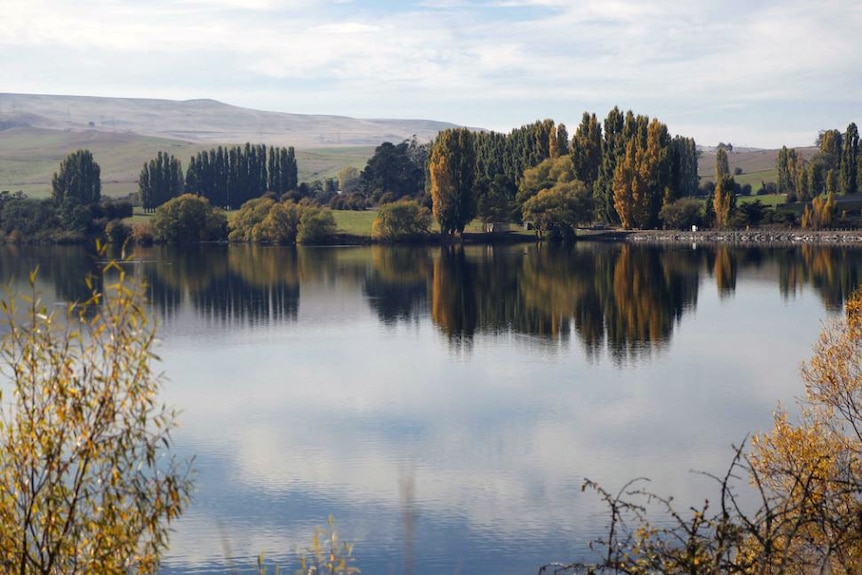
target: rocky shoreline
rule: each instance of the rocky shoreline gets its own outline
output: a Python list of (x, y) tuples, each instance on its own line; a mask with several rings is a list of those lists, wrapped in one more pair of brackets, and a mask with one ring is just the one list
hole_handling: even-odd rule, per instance
[(752, 244), (766, 243), (777, 244), (797, 244), (810, 243), (833, 244), (862, 244), (862, 230), (844, 231), (780, 230), (772, 230), (723, 231), (714, 231), (710, 230), (693, 232), (671, 231), (633, 231), (626, 234), (626, 241), (666, 243), (676, 242), (695, 243)]

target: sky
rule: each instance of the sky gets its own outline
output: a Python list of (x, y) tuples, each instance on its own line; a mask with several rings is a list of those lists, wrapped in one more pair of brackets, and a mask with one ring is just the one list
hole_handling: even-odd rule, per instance
[(768, 147), (812, 145), (821, 129), (845, 129), (851, 121), (862, 123), (862, 0), (443, 0), (0, 0), (0, 88), (3, 92), (173, 99), (211, 98), (235, 105), (272, 111), (357, 117), (431, 119), (504, 132), (546, 117), (566, 124), (572, 134), (585, 110), (603, 118), (613, 106), (658, 118), (675, 134), (694, 137), (699, 144)]

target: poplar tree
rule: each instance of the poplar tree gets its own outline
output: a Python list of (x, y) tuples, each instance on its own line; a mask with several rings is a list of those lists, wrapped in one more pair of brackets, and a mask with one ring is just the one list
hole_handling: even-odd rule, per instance
[(617, 160), (626, 154), (626, 141), (623, 134), (624, 122), (624, 116), (618, 107), (614, 107), (608, 114), (603, 124), (600, 164), (597, 177), (593, 187), (594, 203), (597, 217), (604, 222), (612, 223), (620, 220), (614, 204), (614, 184)]
[(68, 155), (60, 164), (59, 171), (54, 173), (52, 180), (52, 193), (54, 201), (59, 204), (67, 200), (74, 200), (81, 204), (91, 204), (99, 202), (101, 195), (100, 167), (94, 160), (92, 153), (85, 149), (80, 149)]
[(848, 126), (844, 135), (839, 176), (839, 191), (844, 194), (849, 194), (857, 192), (858, 180), (858, 166), (859, 156), (858, 152), (859, 142), (859, 136), (857, 126), (851, 122)]
[(475, 175), (475, 154), (472, 132), (465, 128), (445, 130), (438, 135), (432, 147), (429, 164), (433, 213), (441, 227), (441, 234), (462, 233), (465, 227), (473, 218), (476, 212), (476, 203), (473, 191)]
[(735, 183), (734, 178), (730, 175), (729, 164), (726, 151), (724, 147), (719, 147), (716, 154), (715, 169), (715, 192), (713, 203), (716, 227), (723, 228), (727, 227), (732, 210), (735, 204)]
[(156, 157), (143, 164), (139, 179), (139, 191), (143, 208), (147, 212), (152, 212), (160, 205), (171, 199), (180, 195), (184, 192), (184, 180), (180, 161), (171, 154), (159, 151)]
[(571, 152), (576, 178), (591, 188), (598, 177), (602, 160), (602, 132), (601, 127), (595, 115), (584, 112), (582, 119), (573, 137)]

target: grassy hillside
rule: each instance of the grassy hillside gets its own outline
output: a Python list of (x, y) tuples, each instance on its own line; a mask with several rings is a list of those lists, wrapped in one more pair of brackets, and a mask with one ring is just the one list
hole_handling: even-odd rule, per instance
[[(32, 197), (45, 197), (50, 194), (50, 182), (61, 161), (70, 153), (83, 148), (90, 150), (101, 167), (104, 195), (120, 196), (138, 191), (137, 181), (142, 165), (161, 150), (176, 155), (186, 167), (191, 156), (202, 150), (207, 150), (217, 145), (213, 143), (196, 143), (124, 133), (96, 131), (62, 131), (31, 128), (13, 128), (0, 131), (0, 190), (21, 191)], [(346, 164), (362, 169), (375, 150), (373, 146), (342, 148), (322, 148), (296, 151), (300, 178), (302, 182), (333, 176)]]
[[(762, 182), (774, 182), (778, 179), (776, 165), (779, 149), (765, 150), (760, 149), (754, 150), (740, 150), (735, 150), (728, 154), (728, 163), (732, 173), (739, 167), (743, 172), (735, 177), (735, 181), (741, 185), (750, 184), (755, 191), (759, 188)], [(716, 151), (711, 150), (701, 152), (698, 162), (698, 173), (702, 181), (714, 180)], [(797, 148), (804, 158), (808, 158), (818, 150), (813, 147)]]
[(399, 142), (414, 136), (423, 141), (432, 140), (440, 130), (455, 126), (449, 123), (429, 120), (401, 119), (361, 119), (342, 116), (293, 114), (257, 110), (233, 106), (212, 100), (173, 101), (169, 100), (16, 94), (0, 93), (0, 128), (27, 127), (62, 131), (67, 130), (141, 134), (146, 136), (199, 143), (263, 143), (268, 145), (293, 146), (298, 149), (364, 146), (375, 146), (384, 141)]

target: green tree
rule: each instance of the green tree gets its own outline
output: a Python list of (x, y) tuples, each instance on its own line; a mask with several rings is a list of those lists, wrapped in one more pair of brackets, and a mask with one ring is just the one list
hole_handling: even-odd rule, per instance
[(514, 187), (502, 173), (489, 182), (483, 178), (476, 184), (477, 194), (477, 215), (486, 227), (486, 231), (496, 231), (498, 224), (504, 224), (511, 221), (514, 203), (512, 199), (514, 192)]
[(848, 126), (843, 138), (843, 145), (839, 176), (839, 191), (844, 194), (856, 193), (858, 189), (859, 134), (856, 124), (851, 122)]
[(548, 189), (544, 189), (528, 199), (522, 206), (522, 219), (532, 223), (540, 240), (547, 234), (552, 239), (569, 241), (574, 239), (578, 224), (590, 220), (592, 216), (592, 200), (590, 192), (582, 182), (576, 180), (571, 182), (559, 183)]
[(335, 233), (337, 229), (337, 225), (331, 210), (313, 205), (302, 206), (297, 238), (300, 243), (307, 244), (317, 244), (329, 241)]
[(795, 192), (795, 183), (793, 174), (793, 170), (796, 162), (796, 154), (795, 150), (789, 149), (784, 145), (779, 152), (777, 160), (778, 184), (778, 189), (779, 193), (787, 194)]
[(81, 204), (91, 204), (99, 202), (101, 195), (100, 166), (94, 161), (92, 153), (88, 150), (82, 149), (69, 154), (60, 164), (59, 171), (54, 173), (52, 180), (52, 192), (55, 203), (59, 204), (68, 199), (72, 199)]
[[(293, 202), (272, 202), (270, 199), (268, 208), (259, 223), (252, 228), (250, 239), (258, 242), (276, 244), (295, 244), (299, 231), (301, 211), (298, 205)], [(261, 200), (252, 200), (244, 205), (243, 209), (250, 203)], [(231, 232), (231, 239), (233, 239), (233, 232)]]
[(170, 523), (186, 508), (191, 490), (188, 462), (175, 460), (170, 454), (174, 413), (158, 405), (160, 379), (151, 369), (155, 331), (144, 309), (142, 288), (126, 278), (121, 265), (109, 264), (105, 271), (115, 278), (102, 293), (94, 291), (90, 300), (68, 306), (66, 318), (42, 304), (35, 290), (35, 273), (29, 278), (34, 294), (19, 300), (9, 298), (0, 303), (5, 327), (0, 344), (4, 379), (13, 393), (0, 404), (0, 568), (3, 573), (50, 574), (103, 574), (156, 573), (161, 552), (167, 548)]
[(585, 183), (588, 187), (592, 187), (594, 182), (598, 179), (599, 171), (602, 160), (602, 134), (601, 125), (594, 114), (584, 112), (582, 120), (573, 137), (571, 151), (575, 178)]
[(665, 200), (672, 201), (682, 197), (694, 196), (697, 192), (699, 182), (698, 173), (698, 154), (695, 139), (675, 135), (671, 142), (669, 153), (669, 188), (672, 194)]
[(143, 209), (147, 212), (152, 212), (157, 207), (167, 201), (182, 194), (184, 190), (184, 179), (180, 161), (171, 154), (159, 151), (156, 157), (144, 164), (139, 176), (139, 191)]
[(346, 166), (338, 171), (337, 175), (338, 189), (344, 194), (352, 193), (358, 190), (360, 181), (360, 173), (358, 169), (353, 166)]
[(389, 142), (385, 142), (376, 148), (374, 154), (368, 161), (360, 176), (361, 186), (367, 196), (371, 198), (376, 202), (386, 193), (392, 199), (399, 199), (403, 197), (413, 197), (424, 191), (425, 183), (424, 159), (421, 165), (414, 163), (415, 150), (411, 150), (411, 141), (405, 141), (396, 145)]
[(700, 200), (685, 197), (664, 204), (660, 211), (659, 216), (663, 224), (666, 229), (686, 230), (690, 229), (694, 225), (701, 225), (703, 218), (703, 212)]
[(192, 194), (184, 194), (167, 202), (156, 209), (152, 222), (153, 234), (156, 241), (168, 243), (184, 243), (205, 241), (224, 240), (227, 236), (227, 222), (226, 217), (220, 209), (214, 209), (206, 199)]
[(725, 178), (731, 176), (728, 157), (726, 149), (723, 147), (719, 147), (716, 152), (714, 176), (715, 182), (719, 182)]
[(431, 213), (427, 208), (412, 200), (403, 199), (399, 201), (385, 204), (379, 207), (372, 229), (373, 236), (384, 241), (392, 241), (417, 238), (426, 236), (429, 232), (431, 224)]
[(475, 175), (475, 155), (472, 132), (465, 128), (444, 130), (437, 137), (432, 147), (429, 165), (433, 213), (441, 227), (441, 234), (462, 233), (465, 227), (473, 218), (476, 212), (476, 201), (473, 188)]
[(599, 219), (607, 223), (619, 222), (620, 218), (615, 206), (614, 180), (619, 159), (625, 155), (627, 146), (623, 131), (625, 123), (624, 115), (616, 105), (608, 114), (603, 123), (601, 154), (598, 176), (593, 186), (593, 193), (595, 200), (596, 214)]
[(552, 187), (557, 184), (571, 182), (576, 180), (572, 156), (568, 155), (555, 158), (549, 158), (532, 167), (527, 169), (523, 172), (515, 199), (516, 203), (521, 206), (530, 198), (536, 195), (539, 191)]

